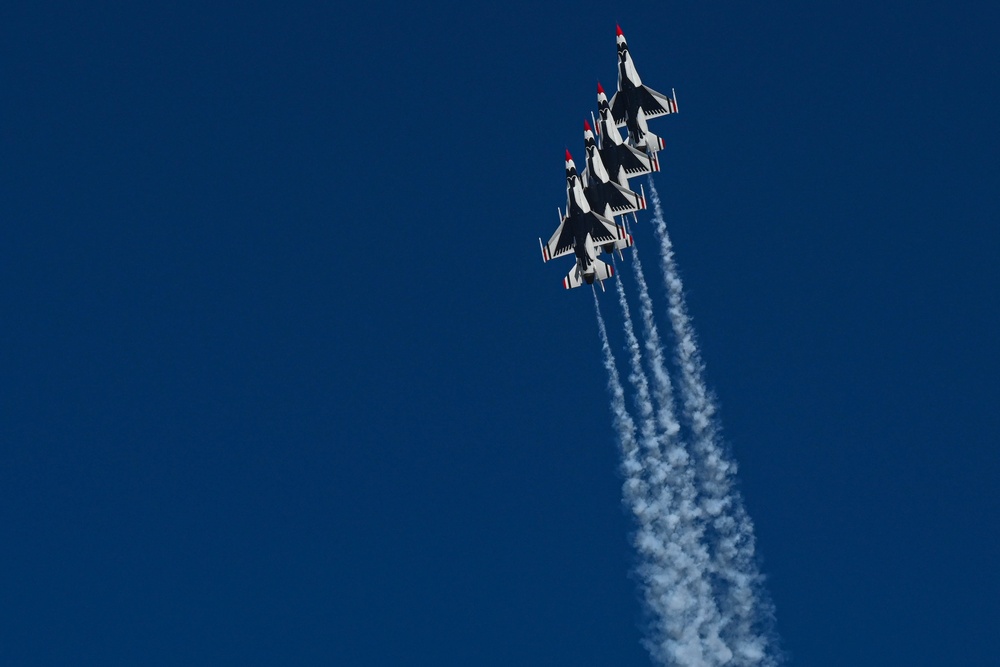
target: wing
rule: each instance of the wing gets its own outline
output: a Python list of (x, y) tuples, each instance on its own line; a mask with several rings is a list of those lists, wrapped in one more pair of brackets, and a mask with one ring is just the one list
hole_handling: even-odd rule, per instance
[(598, 211), (604, 211), (606, 206), (610, 208), (614, 215), (621, 215), (646, 208), (644, 199), (638, 194), (612, 181), (606, 182), (594, 181), (586, 191), (592, 208)]
[(609, 104), (613, 120), (615, 121), (616, 126), (620, 127), (625, 124), (627, 113), (627, 105), (625, 96), (621, 94), (621, 91), (617, 91), (612, 97)]
[(589, 232), (595, 245), (601, 245), (619, 240), (624, 236), (624, 230), (613, 223), (614, 222), (595, 212), (590, 212), (581, 216), (587, 232)]
[(633, 94), (637, 95), (639, 103), (647, 119), (678, 112), (677, 111), (676, 98), (670, 98), (644, 85), (637, 88)]
[(567, 218), (563, 218), (561, 222), (547, 244), (542, 246), (542, 253), (543, 261), (546, 262), (554, 258), (563, 256), (574, 252), (575, 246), (575, 239), (569, 225), (567, 225)]
[[(676, 94), (672, 99), (644, 85), (631, 89), (630, 95), (634, 96), (634, 100), (644, 112), (647, 119), (653, 118), (677, 112)], [(625, 126), (628, 119), (628, 105), (624, 95), (619, 91), (612, 98), (610, 105), (613, 118), (617, 127)]]
[(656, 159), (631, 146), (624, 144), (610, 146), (602, 152), (602, 158), (607, 150), (608, 156), (605, 160), (605, 164), (618, 164), (624, 171), (627, 178), (643, 175), (659, 170), (659, 165)]
[(546, 262), (552, 259), (573, 253), (575, 249), (575, 239), (574, 228), (578, 226), (582, 228), (581, 237), (589, 233), (595, 245), (601, 245), (621, 240), (625, 235), (624, 229), (617, 226), (614, 222), (595, 212), (590, 212), (569, 218), (564, 218), (547, 244), (541, 246), (543, 261)]

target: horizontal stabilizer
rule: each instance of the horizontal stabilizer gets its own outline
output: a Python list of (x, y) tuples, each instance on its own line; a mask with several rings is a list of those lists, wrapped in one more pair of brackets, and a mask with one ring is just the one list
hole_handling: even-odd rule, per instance
[(620, 253), (623, 250), (634, 245), (634, 240), (631, 234), (623, 231), (622, 238), (612, 243), (600, 246), (600, 250), (605, 253), (612, 254), (616, 251)]
[(594, 260), (590, 267), (590, 271), (583, 273), (577, 263), (564, 279), (563, 284), (564, 288), (570, 289), (582, 286), (584, 284), (592, 284), (596, 281), (602, 281), (609, 278), (614, 275), (614, 268), (601, 260)]
[[(641, 143), (633, 144), (635, 147), (651, 156), (655, 156), (656, 153), (665, 148), (665, 141), (659, 136), (647, 131), (641, 138)], [(659, 166), (657, 162), (654, 166), (656, 171), (659, 171)], [(633, 137), (629, 137), (630, 141)]]

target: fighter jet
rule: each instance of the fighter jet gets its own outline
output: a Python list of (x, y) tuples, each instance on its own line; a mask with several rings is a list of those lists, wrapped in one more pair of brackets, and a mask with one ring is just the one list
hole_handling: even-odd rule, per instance
[(584, 132), (586, 151), (586, 168), (583, 174), (584, 192), (592, 210), (610, 219), (617, 215), (626, 215), (646, 208), (645, 197), (612, 180), (604, 164), (589, 122), (585, 121)]
[(612, 98), (610, 104), (613, 117), (618, 126), (627, 125), (630, 144), (651, 154), (665, 147), (661, 138), (649, 132), (646, 120), (660, 116), (677, 112), (676, 95), (672, 90), (673, 97), (669, 98), (643, 85), (634, 65), (624, 36), (619, 25), (617, 31), (617, 44), (619, 64), (618, 91)]
[(593, 211), (585, 195), (582, 182), (568, 149), (566, 157), (567, 206), (565, 215), (559, 212), (560, 224), (546, 245), (539, 239), (543, 262), (572, 253), (577, 258), (574, 267), (563, 280), (564, 288), (569, 289), (605, 280), (614, 275), (614, 267), (596, 258), (601, 251), (612, 252), (619, 244), (623, 247), (632, 246), (632, 238), (623, 227), (618, 226), (611, 220)]
[(599, 115), (595, 120), (596, 129), (600, 137), (599, 150), (603, 163), (609, 174), (610, 178), (627, 189), (629, 178), (659, 171), (659, 163), (656, 153), (648, 154), (625, 143), (613, 118), (607, 97), (602, 86), (597, 83)]

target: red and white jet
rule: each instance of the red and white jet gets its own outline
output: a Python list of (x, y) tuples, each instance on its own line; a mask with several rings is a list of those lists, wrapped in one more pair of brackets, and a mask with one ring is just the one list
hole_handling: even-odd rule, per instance
[(614, 275), (614, 268), (596, 257), (601, 251), (609, 252), (632, 245), (632, 238), (624, 227), (616, 225), (612, 220), (592, 210), (585, 194), (582, 182), (568, 149), (566, 155), (567, 206), (565, 215), (559, 210), (560, 224), (546, 245), (539, 239), (543, 262), (569, 254), (575, 254), (576, 264), (563, 280), (563, 285), (567, 290), (586, 284), (600, 283)]
[(623, 216), (646, 208), (645, 194), (639, 194), (613, 180), (605, 167), (593, 132), (589, 123), (584, 121), (584, 133), (586, 152), (586, 168), (583, 174), (584, 192), (592, 210), (612, 220), (617, 214)]
[(628, 179), (660, 170), (659, 162), (655, 153), (649, 154), (625, 143), (612, 114), (610, 104), (602, 86), (597, 83), (598, 115), (595, 119), (596, 130), (600, 137), (599, 152), (611, 179), (628, 188)]
[(627, 125), (630, 144), (652, 155), (664, 147), (663, 139), (648, 131), (647, 119), (677, 112), (676, 94), (672, 90), (672, 97), (668, 97), (643, 85), (635, 67), (625, 38), (619, 25), (617, 29), (617, 45), (619, 65), (618, 82), (618, 91), (612, 98), (610, 104), (612, 114), (618, 127)]

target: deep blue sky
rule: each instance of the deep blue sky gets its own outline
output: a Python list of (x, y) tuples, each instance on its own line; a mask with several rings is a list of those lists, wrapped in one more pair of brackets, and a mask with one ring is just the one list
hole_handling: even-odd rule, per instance
[[(997, 310), (1000, 187), (997, 11), (991, 3), (917, 3), (889, 2), (550, 4), (363, 3), (348, 9), (329, 3), (190, 3), (6, 4), (0, 11), (0, 310), (0, 662), (7, 664), (647, 665), (610, 419), (589, 290), (562, 291), (563, 264), (541, 264), (535, 237), (550, 235), (564, 200), (563, 149), (582, 153), (582, 122), (595, 105), (595, 83), (615, 84), (614, 25), (621, 22), (644, 81), (663, 91), (676, 87), (681, 114), (653, 122), (668, 144), (657, 179), (727, 436), (737, 455), (785, 650), (798, 665), (994, 665), (1000, 593)], [(663, 300), (647, 216), (634, 231), (659, 303)], [(604, 310), (618, 339), (620, 312), (607, 297)]]

